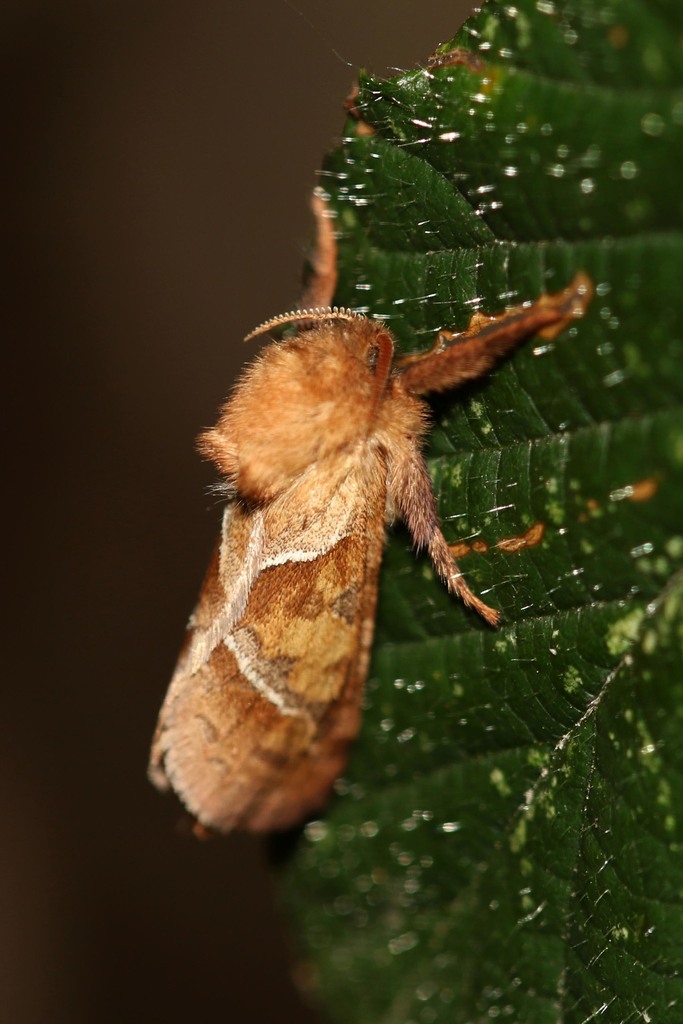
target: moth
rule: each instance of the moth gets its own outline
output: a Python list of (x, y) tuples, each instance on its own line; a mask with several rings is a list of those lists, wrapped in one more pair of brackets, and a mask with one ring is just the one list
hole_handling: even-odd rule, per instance
[(579, 272), (565, 289), (490, 316), (477, 312), (464, 332), (442, 331), (429, 353), (395, 359), (395, 341), (386, 324), (347, 309), (328, 306), (336, 283), (336, 246), (330, 214), (320, 194), (314, 201), (319, 238), (309, 298), (326, 301), (269, 320), (248, 337), (293, 323), (299, 330), (286, 340), (272, 342), (244, 372), (215, 425), (198, 439), (201, 453), (218, 467), (228, 495), (219, 539), (161, 712), (151, 754), (150, 777), (160, 789), (173, 788), (200, 825), (213, 830), (271, 831), (294, 826), (323, 806), (359, 729), (362, 692), (368, 668), (381, 558), (387, 525), (399, 518), (405, 523), (418, 550), (425, 549), (448, 591), (494, 626), (500, 615), (474, 594), (459, 571), (440, 526), (435, 496), (421, 449), (429, 418), (425, 397), (479, 378), (528, 336), (554, 337), (584, 311), (592, 293), (588, 276)]

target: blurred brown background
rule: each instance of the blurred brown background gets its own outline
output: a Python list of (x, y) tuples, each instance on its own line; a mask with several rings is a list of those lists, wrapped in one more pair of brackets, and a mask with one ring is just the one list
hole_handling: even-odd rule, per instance
[(378, 72), (414, 66), (452, 34), (471, 8), (465, 0), (367, 0), (360, 2), (168, 0), (6, 1), (2, 38), (8, 271), (5, 345), (9, 473), (4, 502), (11, 514), (6, 537), (10, 566), (5, 636), (11, 666), (5, 674), (0, 753), (0, 1021), (4, 1024), (104, 1024), (108, 1022), (225, 1020), (312, 1022), (288, 980), (285, 927), (276, 915), (263, 844), (240, 836), (203, 844), (180, 834), (178, 805), (158, 795), (144, 779), (149, 737), (216, 532), (219, 511), (204, 490), (213, 477), (192, 449), (197, 430), (211, 421), (245, 352), (239, 340), (256, 323), (295, 304), (311, 226), (307, 203), (320, 161), (343, 127), (341, 104), (360, 65)]

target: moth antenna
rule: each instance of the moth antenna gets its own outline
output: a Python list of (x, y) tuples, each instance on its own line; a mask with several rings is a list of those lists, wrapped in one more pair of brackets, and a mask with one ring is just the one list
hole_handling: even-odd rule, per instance
[(317, 307), (310, 309), (299, 309), (290, 311), (272, 318), (264, 322), (247, 334), (243, 340), (246, 342), (276, 327), (280, 327), (297, 321), (306, 320), (317, 322), (329, 320), (342, 320), (351, 321), (359, 319), (365, 319), (364, 315), (348, 308), (336, 306), (332, 307)]

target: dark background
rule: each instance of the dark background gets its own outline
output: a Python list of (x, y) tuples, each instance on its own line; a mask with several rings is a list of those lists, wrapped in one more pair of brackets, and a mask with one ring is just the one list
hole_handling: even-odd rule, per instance
[(5, 387), (9, 575), (4, 640), (11, 664), (5, 675), (0, 750), (0, 1020), (9, 1024), (103, 1024), (107, 1022), (229, 1020), (312, 1022), (289, 981), (284, 924), (277, 918), (263, 843), (237, 835), (203, 844), (183, 834), (178, 804), (157, 794), (145, 780), (147, 749), (160, 702), (217, 531), (218, 511), (204, 489), (214, 476), (192, 449), (197, 430), (210, 423), (245, 352), (239, 339), (256, 323), (295, 304), (311, 226), (307, 200), (323, 155), (343, 128), (341, 105), (360, 65), (377, 72), (414, 66), (454, 32), (469, 11), (467, 0), (368, 0), (342, 3), (143, 0), (17, 1), (3, 4), (2, 72), (6, 223)]

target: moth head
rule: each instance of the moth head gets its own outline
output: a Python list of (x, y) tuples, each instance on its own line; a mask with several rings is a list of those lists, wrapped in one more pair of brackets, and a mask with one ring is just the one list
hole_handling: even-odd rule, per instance
[(265, 322), (248, 335), (248, 339), (285, 324), (300, 323), (301, 327), (294, 336), (267, 346), (243, 374), (214, 428), (201, 435), (199, 445), (203, 454), (214, 462), (242, 496), (256, 501), (272, 499), (311, 468), (329, 467), (352, 452), (356, 444), (369, 435), (386, 387), (393, 354), (393, 340), (385, 326), (352, 311), (336, 308), (297, 310)]

